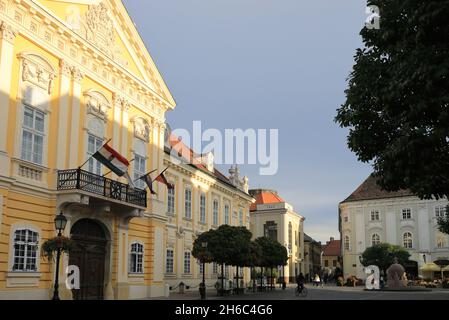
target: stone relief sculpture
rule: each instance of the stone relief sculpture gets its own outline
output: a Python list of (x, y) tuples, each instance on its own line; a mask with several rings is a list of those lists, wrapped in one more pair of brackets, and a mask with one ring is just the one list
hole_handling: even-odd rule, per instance
[(134, 119), (134, 133), (135, 137), (142, 140), (146, 142), (149, 142), (150, 132), (150, 128), (147, 121), (142, 118), (138, 117)]
[(105, 53), (117, 62), (127, 67), (128, 62), (123, 59), (121, 50), (118, 47), (115, 40), (115, 33), (114, 22), (110, 16), (108, 7), (103, 1), (98, 4), (93, 4), (88, 6), (88, 10), (83, 18), (81, 17), (78, 9), (70, 10), (70, 7), (68, 8), (66, 21), (72, 28), (72, 29)]

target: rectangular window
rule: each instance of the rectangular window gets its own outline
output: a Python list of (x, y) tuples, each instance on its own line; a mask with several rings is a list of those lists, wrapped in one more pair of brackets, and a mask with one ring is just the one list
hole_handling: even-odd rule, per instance
[(244, 210), (240, 209), (239, 214), (239, 225), (242, 226), (243, 226), (243, 211)]
[(345, 223), (349, 222), (349, 218), (346, 214), (346, 217), (345, 215), (343, 219)]
[(224, 213), (225, 219), (224, 223), (229, 225), (229, 206), (227, 205), (225, 205), (224, 209)]
[(192, 198), (192, 194), (190, 189), (185, 189), (185, 218), (190, 219), (191, 219), (192, 215), (191, 216)]
[(88, 135), (88, 140), (87, 157), (89, 158), (88, 165), (88, 171), (95, 174), (100, 175), (101, 175), (101, 163), (93, 158), (91, 156), (102, 147), (103, 143), (103, 139), (101, 139), (91, 134)]
[(134, 176), (135, 186), (140, 189), (144, 190), (146, 188), (146, 184), (142, 179), (138, 179), (147, 173), (146, 172), (146, 158), (142, 156), (135, 154), (134, 157)]
[(435, 217), (438, 218), (443, 218), (445, 216), (446, 212), (446, 207), (444, 206), (436, 206), (435, 209)]
[(171, 249), (167, 249), (166, 256), (166, 273), (168, 274), (172, 274), (174, 271), (174, 251)]
[(200, 221), (201, 223), (205, 223), (206, 221), (206, 198), (204, 194), (201, 194), (200, 197)]
[(372, 210), (371, 213), (371, 221), (379, 221), (380, 219), (380, 214), (378, 210)]
[(130, 268), (130, 272), (133, 273), (143, 273), (143, 255), (144, 251), (143, 249), (143, 245), (139, 243), (132, 243), (131, 247)]
[(402, 219), (407, 220), (407, 219), (411, 219), (411, 209), (407, 208), (408, 209), (402, 209)]
[(219, 223), (219, 204), (217, 200), (216, 199), (213, 203), (213, 225), (218, 225)]
[(173, 215), (175, 212), (175, 189), (173, 188), (167, 190), (167, 211), (168, 213)]
[(24, 111), (22, 137), (21, 159), (32, 162), (41, 165), (43, 161), (44, 128), (45, 117), (44, 113), (33, 108), (25, 106)]
[(329, 265), (329, 261), (327, 260), (325, 260), (325, 267), (328, 267)]
[(332, 264), (333, 262), (333, 267), (337, 267), (337, 262), (338, 261), (334, 260), (333, 260)]
[(14, 263), (13, 267), (13, 271), (37, 271), (37, 252), (39, 240), (38, 237), (38, 233), (27, 229), (20, 230), (16, 230), (14, 236), (14, 257), (13, 259)]
[(213, 274), (217, 274), (218, 272), (218, 264), (215, 262), (213, 262), (212, 267), (212, 272)]
[(191, 253), (186, 251), (184, 254), (184, 274), (190, 274), (191, 272), (190, 268), (191, 262)]

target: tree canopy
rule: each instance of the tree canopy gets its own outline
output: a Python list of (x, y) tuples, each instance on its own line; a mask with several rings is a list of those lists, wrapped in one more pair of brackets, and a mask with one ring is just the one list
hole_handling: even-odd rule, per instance
[(279, 266), (283, 266), (287, 265), (288, 256), (287, 249), (278, 242), (267, 237), (260, 237), (254, 240), (261, 248), (262, 254), (259, 264), (259, 266), (273, 268)]
[(449, 21), (449, 0), (369, 0), (367, 5), (377, 5), (380, 11), (380, 29), (363, 28), (360, 33), (365, 47), (357, 50), (355, 56), (355, 64), (349, 78), (345, 102), (337, 111), (336, 121), (342, 126), (349, 129), (348, 146), (357, 156), (360, 161), (373, 163), (374, 172), (379, 178), (380, 186), (389, 191), (396, 191), (400, 189), (409, 189), (422, 198), (440, 198), (449, 195)]
[(382, 243), (368, 248), (364, 251), (362, 255), (361, 262), (363, 266), (375, 265), (379, 267), (380, 270), (386, 271), (389, 266), (393, 264), (395, 258), (397, 258), (399, 264), (405, 264), (409, 259), (410, 255), (407, 250), (402, 247), (396, 245), (392, 245), (387, 243)]

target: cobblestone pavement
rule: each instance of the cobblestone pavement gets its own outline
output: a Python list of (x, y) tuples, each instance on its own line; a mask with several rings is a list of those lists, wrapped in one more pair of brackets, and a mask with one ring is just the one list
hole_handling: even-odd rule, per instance
[[(294, 293), (295, 286), (289, 286), (286, 290), (282, 290), (278, 287), (273, 291), (261, 293), (246, 293), (243, 295), (222, 297), (218, 297), (216, 291), (207, 291), (207, 300), (449, 300), (449, 289), (434, 289), (429, 292), (384, 292), (386, 291), (375, 292), (365, 291), (363, 287), (346, 287), (326, 286), (317, 288), (308, 285), (308, 297), (296, 297)], [(158, 300), (200, 300), (199, 291), (191, 291), (184, 294), (181, 294), (172, 292), (169, 298), (162, 298)]]

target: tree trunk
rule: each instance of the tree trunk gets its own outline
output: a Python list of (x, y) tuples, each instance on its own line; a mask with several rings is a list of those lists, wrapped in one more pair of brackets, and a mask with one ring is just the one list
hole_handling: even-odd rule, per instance
[(239, 266), (236, 266), (236, 275), (237, 283), (236, 288), (239, 289)]
[(220, 295), (223, 296), (224, 294), (224, 264), (221, 264), (221, 270), (222, 270), (221, 274), (222, 272), (221, 277), (221, 288)]

